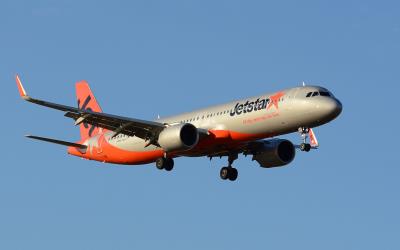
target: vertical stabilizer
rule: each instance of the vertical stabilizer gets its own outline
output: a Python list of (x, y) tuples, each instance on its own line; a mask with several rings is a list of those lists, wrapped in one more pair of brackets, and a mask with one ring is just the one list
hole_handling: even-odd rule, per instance
[[(85, 81), (81, 81), (76, 83), (76, 93), (78, 105), (79, 110), (80, 109), (87, 110), (95, 112), (102, 112), (102, 110), (91, 90), (88, 83)], [(85, 139), (89, 137), (93, 136), (99, 133), (100, 129), (94, 125), (88, 124), (83, 121), (80, 125), (79, 124), (80, 128), (81, 139)]]

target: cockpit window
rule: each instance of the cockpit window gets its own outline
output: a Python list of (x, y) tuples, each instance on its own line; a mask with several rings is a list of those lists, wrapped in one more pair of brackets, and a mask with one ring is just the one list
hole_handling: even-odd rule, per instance
[(326, 91), (314, 91), (316, 92), (311, 92), (307, 93), (306, 97), (308, 98), (309, 97), (322, 96), (327, 97), (331, 97), (333, 96), (330, 92)]
[(330, 95), (330, 93), (328, 92), (321, 91), (320, 94), (321, 96), (325, 96), (329, 97)]

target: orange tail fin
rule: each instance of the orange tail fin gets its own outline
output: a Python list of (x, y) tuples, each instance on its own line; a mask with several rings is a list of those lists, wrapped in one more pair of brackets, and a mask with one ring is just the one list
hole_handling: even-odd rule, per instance
[[(91, 90), (88, 83), (85, 81), (81, 81), (76, 83), (76, 93), (78, 104), (78, 108), (85, 110), (89, 110), (95, 112), (102, 112), (102, 110)], [(99, 134), (100, 130), (99, 128), (93, 125), (84, 122), (79, 125), (80, 126), (80, 130), (81, 138), (82, 140), (95, 135)]]

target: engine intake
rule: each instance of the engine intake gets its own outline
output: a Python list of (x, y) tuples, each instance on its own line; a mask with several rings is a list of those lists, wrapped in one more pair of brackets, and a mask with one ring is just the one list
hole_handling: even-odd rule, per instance
[(189, 150), (196, 146), (198, 142), (199, 138), (199, 134), (197, 128), (193, 125), (189, 123), (179, 124), (170, 126), (164, 129), (159, 135), (158, 142), (161, 147), (167, 152), (177, 152)]
[(293, 144), (288, 140), (276, 139), (277, 140), (264, 141), (264, 145), (253, 155), (253, 160), (255, 160), (259, 163), (261, 167), (266, 168), (280, 167), (288, 164), (294, 160), (295, 154), (295, 148)]

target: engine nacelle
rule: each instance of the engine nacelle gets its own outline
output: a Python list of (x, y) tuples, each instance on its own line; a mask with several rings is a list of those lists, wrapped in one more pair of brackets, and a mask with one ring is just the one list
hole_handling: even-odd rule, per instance
[(187, 123), (183, 124), (178, 124), (167, 127), (159, 134), (158, 141), (159, 145), (167, 152), (179, 152), (189, 150), (196, 146), (199, 140), (199, 134), (197, 129), (194, 125)]
[(259, 163), (261, 167), (266, 168), (280, 167), (288, 164), (294, 160), (295, 154), (295, 148), (293, 144), (287, 140), (277, 139), (275, 140), (264, 141), (264, 145), (262, 145), (253, 156), (253, 160), (255, 160)]

